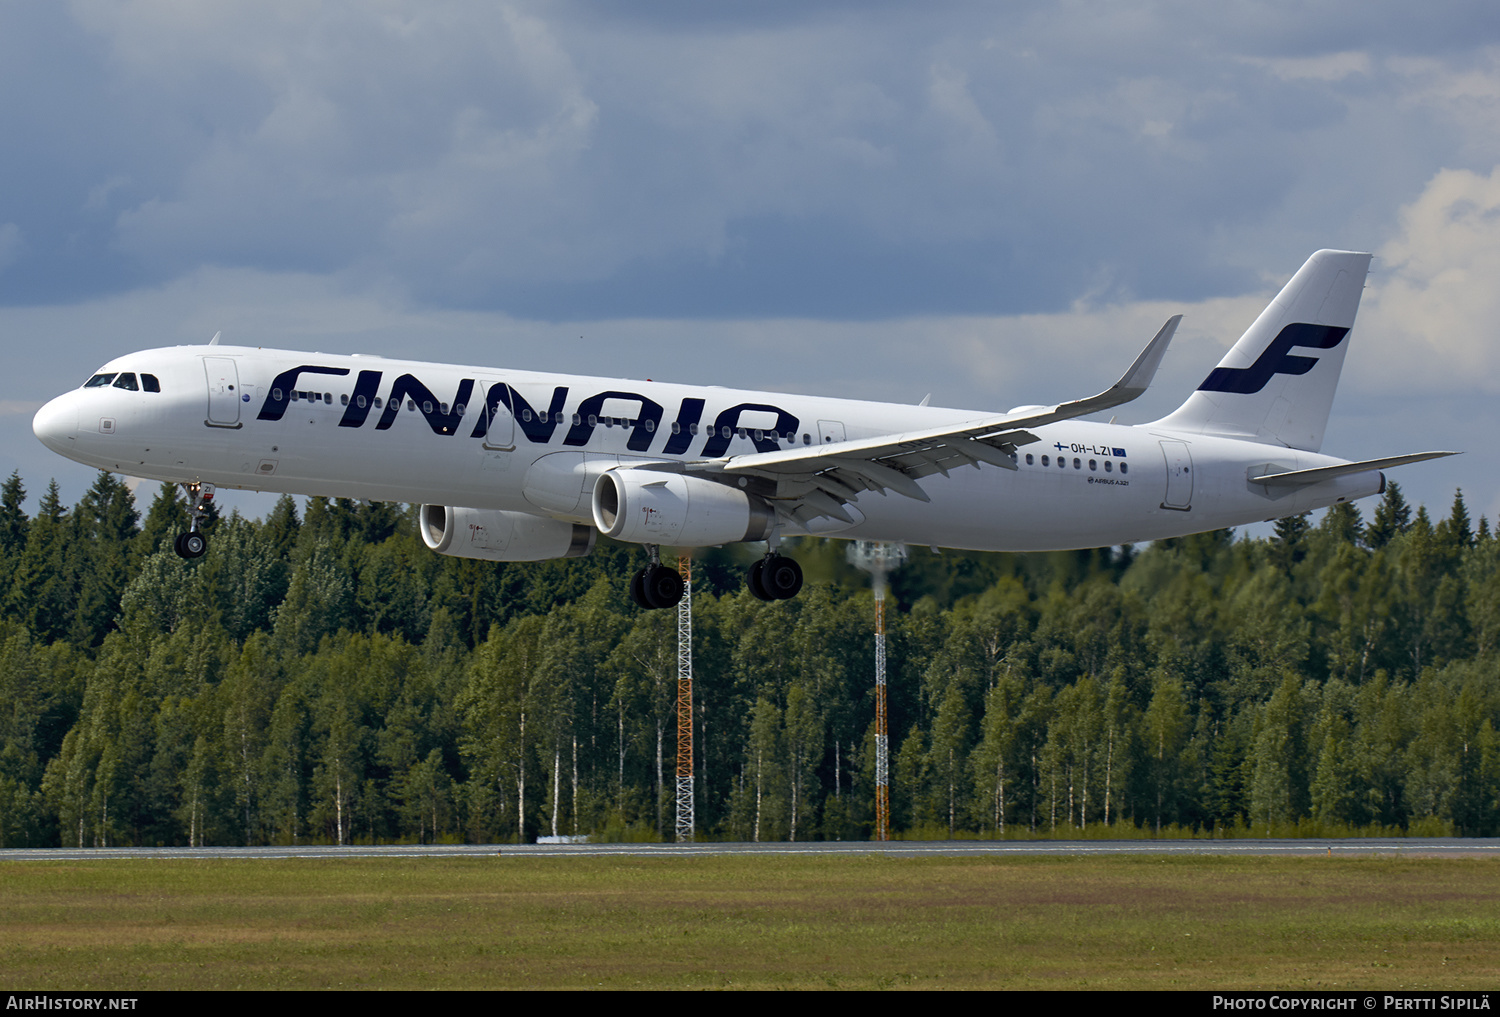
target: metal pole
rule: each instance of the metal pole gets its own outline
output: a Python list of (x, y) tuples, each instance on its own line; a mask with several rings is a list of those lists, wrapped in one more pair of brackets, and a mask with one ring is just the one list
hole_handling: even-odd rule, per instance
[(691, 843), (695, 838), (693, 728), (691, 601), (691, 574), (689, 557), (685, 553), (678, 559), (678, 569), (683, 582), (683, 594), (678, 606), (678, 679), (677, 724), (676, 817), (675, 839), (679, 843)]
[(889, 840), (890, 814), (888, 750), (886, 666), (885, 584), (877, 581), (875, 588), (876, 658), (876, 839), (883, 842)]

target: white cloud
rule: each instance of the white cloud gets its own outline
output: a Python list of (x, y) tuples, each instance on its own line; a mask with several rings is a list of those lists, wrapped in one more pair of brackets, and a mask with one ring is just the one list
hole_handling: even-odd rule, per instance
[(1500, 169), (1499, 165), (1486, 176), (1465, 170), (1443, 170), (1434, 176), (1417, 200), (1401, 209), (1399, 232), (1380, 248), (1377, 271), (1360, 317), (1365, 338), (1380, 354), (1355, 368), (1365, 386), (1392, 391), (1500, 391), (1500, 206)]
[(1329, 81), (1341, 81), (1352, 76), (1367, 76), (1372, 72), (1373, 62), (1369, 53), (1360, 51), (1347, 51), (1306, 57), (1272, 58), (1244, 57), (1245, 62), (1264, 68), (1280, 79), (1289, 81), (1304, 80)]

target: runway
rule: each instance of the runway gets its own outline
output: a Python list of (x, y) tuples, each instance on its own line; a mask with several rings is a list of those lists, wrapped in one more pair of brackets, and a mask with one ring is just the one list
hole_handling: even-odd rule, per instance
[(415, 858), (567, 858), (638, 857), (685, 858), (718, 855), (866, 855), (898, 858), (951, 857), (1150, 855), (1326, 856), (1500, 857), (1500, 838), (1387, 838), (1379, 839), (1061, 841), (1017, 841), (845, 842), (777, 843), (438, 845), (108, 848), (0, 849), (0, 862), (56, 861), (165, 860)]

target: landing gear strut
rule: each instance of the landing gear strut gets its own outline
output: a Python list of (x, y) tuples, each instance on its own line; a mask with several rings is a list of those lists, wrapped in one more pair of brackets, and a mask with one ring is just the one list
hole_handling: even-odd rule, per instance
[(763, 601), (768, 601), (793, 598), (803, 586), (803, 572), (795, 560), (773, 552), (752, 564), (747, 574), (747, 586), (752, 595)]
[(682, 598), (684, 589), (682, 580), (677, 571), (661, 564), (659, 545), (646, 545), (650, 559), (649, 564), (635, 574), (630, 585), (630, 594), (633, 601), (639, 606), (646, 609), (663, 609), (676, 606)]
[(174, 543), (174, 551), (183, 559), (195, 559), (203, 556), (207, 550), (207, 540), (200, 528), (201, 521), (209, 515), (208, 506), (212, 502), (215, 491), (214, 485), (203, 483), (183, 483), (182, 487), (187, 496), (189, 504), (187, 509), (190, 519), (189, 531), (178, 536)]

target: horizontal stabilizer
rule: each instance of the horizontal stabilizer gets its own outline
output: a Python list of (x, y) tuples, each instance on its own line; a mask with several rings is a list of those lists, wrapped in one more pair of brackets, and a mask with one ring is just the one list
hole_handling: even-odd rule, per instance
[(1451, 451), (1431, 451), (1414, 454), (1273, 474), (1250, 478), (1252, 483), (1274, 486), (1300, 486), (1314, 484), (1341, 476), (1387, 469), (1397, 466), (1459, 454)]

